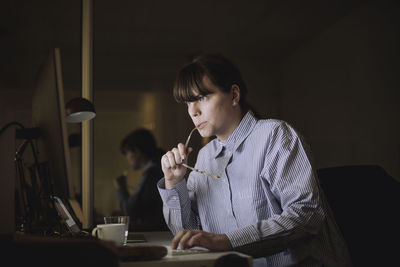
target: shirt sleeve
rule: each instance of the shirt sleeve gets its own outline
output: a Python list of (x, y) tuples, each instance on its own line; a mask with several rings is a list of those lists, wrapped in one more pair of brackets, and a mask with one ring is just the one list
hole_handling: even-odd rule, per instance
[(163, 211), (165, 220), (170, 230), (175, 234), (183, 229), (201, 229), (199, 217), (196, 211), (195, 207), (196, 203), (193, 194), (188, 190), (186, 180), (184, 179), (170, 189), (165, 189), (165, 178), (162, 178), (157, 185), (159, 192), (163, 202)]
[(298, 242), (308, 238), (318, 233), (325, 218), (324, 212), (321, 205), (321, 201), (318, 184), (315, 177), (308, 150), (306, 146), (302, 141), (293, 128), (286, 124), (282, 124), (272, 132), (265, 158), (265, 162), (261, 174), (264, 191), (269, 190), (268, 194), (272, 194), (281, 207), (281, 211), (268, 219), (260, 221), (256, 224), (227, 233), (227, 235), (234, 249), (257, 257), (273, 254), (283, 250)]

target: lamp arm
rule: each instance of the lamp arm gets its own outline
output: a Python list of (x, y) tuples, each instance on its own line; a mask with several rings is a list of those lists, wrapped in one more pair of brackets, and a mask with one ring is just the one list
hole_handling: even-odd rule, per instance
[(10, 122), (3, 126), (0, 130), (0, 135), (9, 127), (13, 125), (17, 125), (18, 126), (22, 129), (26, 128), (20, 123), (16, 121), (11, 121), (13, 122)]

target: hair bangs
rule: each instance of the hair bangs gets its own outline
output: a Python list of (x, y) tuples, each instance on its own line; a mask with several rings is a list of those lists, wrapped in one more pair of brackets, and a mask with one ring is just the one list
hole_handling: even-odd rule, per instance
[(207, 89), (204, 88), (202, 84), (202, 80), (205, 74), (205, 71), (199, 65), (195, 63), (191, 63), (183, 68), (178, 74), (174, 85), (173, 94), (176, 101), (180, 103), (191, 102), (198, 100), (202, 96), (206, 95), (210, 93)]

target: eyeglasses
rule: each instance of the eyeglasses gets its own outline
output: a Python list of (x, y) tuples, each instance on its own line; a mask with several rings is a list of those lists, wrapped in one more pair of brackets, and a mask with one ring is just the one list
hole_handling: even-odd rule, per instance
[[(217, 175), (211, 174), (206, 172), (190, 166), (184, 163), (180, 163), (183, 164), (181, 165), (191, 170), (217, 179), (221, 178), (221, 175)], [(192, 129), (185, 143), (185, 149), (187, 149), (192, 135), (195, 130), (197, 130), (196, 126), (194, 129)]]
[[(231, 157), (232, 157), (232, 152), (230, 152), (227, 163), (226, 164), (220, 175), (216, 175), (212, 174), (209, 173), (198, 169), (190, 166), (184, 163), (180, 163), (183, 164), (181, 165), (191, 170), (208, 176), (214, 178), (218, 179), (221, 178), (223, 172), (226, 168), (229, 162)], [(185, 149), (187, 149), (192, 135), (195, 130), (197, 130), (197, 128), (193, 128), (195, 129), (192, 129), (185, 143)]]

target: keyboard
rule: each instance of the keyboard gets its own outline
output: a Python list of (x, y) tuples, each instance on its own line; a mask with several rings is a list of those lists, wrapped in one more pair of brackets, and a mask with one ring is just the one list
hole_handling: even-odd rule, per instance
[(170, 254), (173, 256), (184, 255), (190, 255), (195, 254), (206, 253), (210, 251), (206, 249), (196, 249), (192, 248), (190, 249), (180, 249), (170, 250)]

